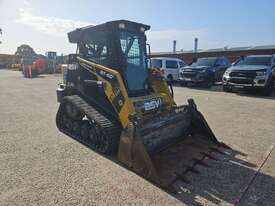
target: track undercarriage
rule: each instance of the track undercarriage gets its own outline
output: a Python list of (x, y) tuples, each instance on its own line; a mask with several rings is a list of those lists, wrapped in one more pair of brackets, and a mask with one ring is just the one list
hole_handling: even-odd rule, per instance
[(87, 146), (97, 151), (105, 154), (109, 154), (113, 153), (117, 149), (121, 130), (120, 126), (117, 122), (113, 122), (100, 113), (94, 108), (90, 105), (86, 103), (83, 99), (76, 95), (72, 95), (64, 98), (57, 114), (56, 119), (56, 123), (59, 130), (68, 135), (76, 139)]

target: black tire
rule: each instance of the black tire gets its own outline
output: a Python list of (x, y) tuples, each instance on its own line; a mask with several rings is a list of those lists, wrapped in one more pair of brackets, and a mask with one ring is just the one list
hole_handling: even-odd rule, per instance
[(232, 92), (232, 88), (231, 87), (227, 85), (223, 85), (223, 91), (226, 92)]
[(180, 82), (180, 85), (184, 87), (187, 86), (187, 82)]
[(38, 74), (37, 70), (32, 70), (32, 77), (37, 77), (38, 75)]
[(214, 84), (214, 79), (213, 78), (209, 78), (207, 81), (203, 82), (203, 87), (206, 88), (211, 88)]
[(173, 83), (173, 79), (172, 75), (169, 74), (167, 77), (167, 81), (171, 83), (172, 84)]
[(267, 86), (263, 88), (262, 92), (260, 93), (265, 96), (269, 96), (271, 93), (273, 89), (274, 82), (272, 79)]

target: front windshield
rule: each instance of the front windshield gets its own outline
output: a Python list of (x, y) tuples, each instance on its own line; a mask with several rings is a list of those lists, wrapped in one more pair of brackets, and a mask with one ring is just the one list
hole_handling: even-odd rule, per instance
[(235, 65), (259, 65), (270, 66), (271, 64), (271, 57), (246, 57), (242, 59)]
[(200, 58), (195, 62), (190, 65), (193, 66), (214, 66), (215, 62), (216, 62), (216, 58)]
[(120, 40), (121, 48), (123, 55), (125, 65), (126, 64), (125, 68), (124, 73), (129, 91), (131, 92), (139, 90), (143, 90), (147, 89), (147, 79), (148, 73), (146, 65), (145, 39), (143, 34), (136, 34), (124, 31), (120, 33)]
[(83, 37), (81, 42), (79, 44), (79, 54), (81, 57), (106, 66), (110, 66), (108, 60), (109, 47), (108, 47), (106, 34), (102, 32), (98, 32), (97, 34), (85, 33)]

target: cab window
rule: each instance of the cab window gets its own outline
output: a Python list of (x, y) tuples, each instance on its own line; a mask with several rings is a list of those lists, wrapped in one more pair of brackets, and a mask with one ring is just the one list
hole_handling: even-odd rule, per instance
[(83, 39), (79, 46), (79, 55), (83, 58), (91, 60), (97, 63), (101, 64), (105, 66), (109, 66), (108, 64), (108, 60), (109, 48), (107, 44), (107, 38), (106, 34), (101, 32), (99, 34), (92, 36), (88, 33), (83, 36)]
[(271, 62), (271, 57), (269, 56), (248, 56), (241, 59), (241, 60), (236, 63), (236, 65), (259, 65), (270, 66)]
[(183, 62), (179, 61), (179, 64), (180, 68), (185, 67), (187, 65)]
[(162, 68), (162, 60), (160, 59), (151, 59), (152, 68)]
[(223, 59), (218, 59), (215, 64), (217, 66), (224, 66), (224, 62)]
[(178, 67), (178, 65), (177, 61), (170, 60), (166, 60), (166, 68), (175, 69), (179, 68)]
[(224, 60), (225, 66), (229, 66), (230, 65), (230, 61), (226, 58), (224, 58)]

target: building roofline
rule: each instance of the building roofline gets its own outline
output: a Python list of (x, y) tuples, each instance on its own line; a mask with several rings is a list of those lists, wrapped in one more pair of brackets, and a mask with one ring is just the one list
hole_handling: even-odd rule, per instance
[[(263, 45), (261, 46), (256, 46), (244, 47), (240, 47), (222, 48), (216, 48), (212, 49), (198, 50), (197, 54), (198, 53), (208, 53), (225, 52), (235, 52), (246, 51), (263, 50), (275, 50), (275, 45)], [(177, 51), (176, 53), (170, 52), (152, 52), (152, 55), (165, 55), (182, 54), (191, 53), (195, 53), (194, 50), (189, 50), (191, 51)]]

